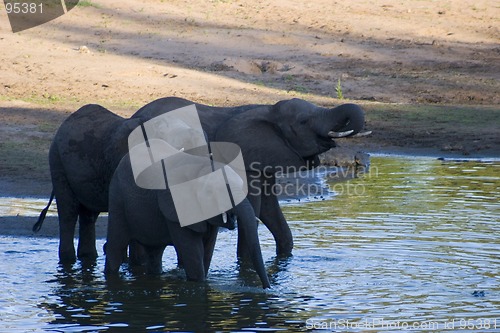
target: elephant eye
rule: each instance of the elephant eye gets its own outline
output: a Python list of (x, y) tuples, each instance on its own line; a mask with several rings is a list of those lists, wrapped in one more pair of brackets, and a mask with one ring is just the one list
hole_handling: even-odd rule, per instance
[(308, 123), (309, 119), (305, 118), (307, 119), (303, 119), (299, 121), (300, 126), (301, 125), (304, 125)]

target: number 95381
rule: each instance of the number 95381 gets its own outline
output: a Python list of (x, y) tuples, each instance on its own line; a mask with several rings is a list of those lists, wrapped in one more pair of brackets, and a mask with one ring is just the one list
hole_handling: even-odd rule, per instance
[(6, 2), (5, 7), (7, 14), (42, 14), (43, 12), (43, 4), (41, 3), (19, 2)]

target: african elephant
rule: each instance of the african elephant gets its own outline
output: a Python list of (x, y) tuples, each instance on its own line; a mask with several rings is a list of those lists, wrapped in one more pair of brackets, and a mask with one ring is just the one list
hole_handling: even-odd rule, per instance
[(128, 150), (126, 139), (130, 132), (139, 125), (140, 120), (136, 119), (128, 120), (113, 113), (99, 105), (90, 104), (82, 107), (67, 118), (61, 125), (56, 133), (49, 150), (49, 163), (53, 189), (49, 203), (40, 215), (38, 222), (32, 227), (35, 232), (41, 228), (47, 210), (54, 196), (56, 197), (59, 222), (59, 260), (64, 263), (75, 261), (74, 235), (77, 219), (79, 222), (79, 238), (77, 254), (80, 259), (86, 258), (95, 259), (97, 255), (95, 243), (95, 222), (100, 212), (108, 212), (108, 189), (110, 180), (118, 163)]
[[(133, 150), (120, 161), (111, 181), (109, 191), (109, 213), (105, 270), (108, 275), (117, 272), (128, 244), (133, 240), (142, 245), (146, 251), (146, 265), (148, 273), (161, 273), (162, 257), (166, 245), (174, 245), (179, 259), (181, 260), (188, 280), (205, 281), (211, 261), (219, 226), (224, 226), (225, 224), (220, 214), (200, 222), (182, 227), (180, 223), (179, 206), (175, 205), (169, 185), (169, 181), (165, 176), (165, 188), (154, 190), (140, 187), (132, 171), (131, 157)], [(238, 216), (239, 232), (247, 245), (251, 261), (260, 278), (264, 288), (270, 287), (263, 261), (258, 237), (255, 213), (250, 203), (245, 197), (242, 178), (228, 168), (227, 174), (233, 195), (244, 199), (231, 210)], [(168, 172), (177, 174), (176, 180), (182, 183), (199, 177), (221, 168), (220, 163), (216, 164), (206, 163), (205, 157), (179, 152), (180, 157), (168, 164)], [(210, 191), (197, 188), (197, 192), (202, 192), (209, 198), (197, 198), (196, 193), (188, 199), (193, 206), (197, 206), (196, 200), (210, 200), (218, 196), (210, 182), (203, 183)], [(163, 161), (154, 164), (148, 169), (162, 171)], [(158, 182), (154, 176), (150, 182)], [(187, 177), (179, 178), (179, 173)], [(211, 205), (218, 205), (215, 200)]]
[[(79, 216), (80, 234), (77, 253), (79, 258), (96, 257), (95, 240), (95, 221), (99, 213), (108, 211), (108, 189), (112, 174), (121, 159), (127, 152), (127, 136), (140, 124), (159, 115), (195, 103), (203, 129), (209, 141), (220, 141), (233, 142), (240, 145), (247, 169), (249, 192), (248, 198), (256, 214), (270, 230), (276, 241), (278, 255), (285, 256), (291, 254), (293, 243), (292, 235), (279, 206), (277, 197), (271, 192), (275, 182), (274, 171), (314, 167), (318, 162), (317, 155), (335, 146), (333, 138), (354, 135), (362, 130), (364, 123), (364, 113), (358, 105), (344, 104), (331, 109), (320, 107), (299, 99), (281, 101), (273, 105), (248, 105), (233, 107), (213, 107), (174, 97), (169, 97), (156, 100), (144, 106), (128, 120), (116, 115), (99, 105), (86, 105), (67, 118), (57, 131), (49, 151), (49, 160), (53, 189), (51, 199), (55, 196), (57, 200), (60, 234), (59, 257), (62, 262), (72, 261), (76, 259), (73, 241), (75, 226)], [(238, 253), (243, 258), (248, 256), (247, 247), (239, 232)], [(35, 231), (40, 228), (47, 210), (48, 205), (33, 228)]]
[[(364, 126), (364, 111), (356, 104), (344, 104), (331, 109), (320, 107), (300, 99), (283, 100), (273, 105), (246, 105), (238, 107), (213, 107), (195, 103), (202, 126), (210, 141), (222, 141), (236, 143), (241, 149), (247, 172), (249, 191), (248, 197), (257, 215), (271, 232), (276, 242), (278, 256), (290, 256), (293, 246), (293, 237), (279, 205), (277, 196), (272, 192), (276, 182), (275, 173), (309, 169), (319, 165), (318, 155), (336, 146), (333, 138), (359, 134)], [(192, 104), (192, 102), (180, 98), (170, 97), (156, 100), (144, 106), (133, 115), (131, 119), (139, 118), (144, 121), (173, 110)], [(238, 255), (244, 259), (248, 257), (247, 247), (239, 232), (238, 247)]]

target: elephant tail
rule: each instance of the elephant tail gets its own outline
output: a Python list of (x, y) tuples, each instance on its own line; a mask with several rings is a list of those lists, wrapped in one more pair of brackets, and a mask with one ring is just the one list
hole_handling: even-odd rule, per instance
[(48, 203), (46, 207), (42, 210), (38, 219), (36, 223), (33, 225), (32, 230), (32, 231), (36, 233), (37, 232), (41, 229), (43, 222), (46, 216), (48, 210), (54, 198), (55, 194), (54, 195), (54, 190), (52, 190), (50, 198)]

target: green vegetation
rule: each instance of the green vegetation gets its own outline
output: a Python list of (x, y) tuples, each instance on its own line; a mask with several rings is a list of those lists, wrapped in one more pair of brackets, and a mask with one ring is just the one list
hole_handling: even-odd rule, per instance
[(89, 7), (100, 8), (100, 5), (96, 4), (89, 0), (80, 0), (77, 5), (77, 6), (82, 7)]
[(420, 123), (435, 127), (444, 126), (448, 125), (453, 126), (465, 125), (479, 129), (485, 128), (492, 128), (499, 125), (500, 117), (500, 109), (496, 107), (482, 106), (452, 106), (448, 105), (402, 104), (368, 104), (363, 106), (367, 111), (367, 116), (369, 120), (376, 121), (393, 122), (397, 124), (413, 124)]
[(1, 165), (0, 170), (4, 176), (22, 176), (28, 173), (36, 176), (37, 177), (48, 177), (48, 168), (47, 157), (50, 144), (50, 140), (46, 138), (41, 139), (31, 139), (28, 141), (5, 141), (0, 143), (0, 163)]
[(344, 99), (343, 92), (342, 93), (341, 81), (339, 77), (335, 90), (337, 94), (337, 99), (342, 100)]
[(305, 86), (299, 85), (295, 85), (297, 86), (292, 87), (290, 90), (300, 93), (305, 94), (309, 93), (309, 91)]

